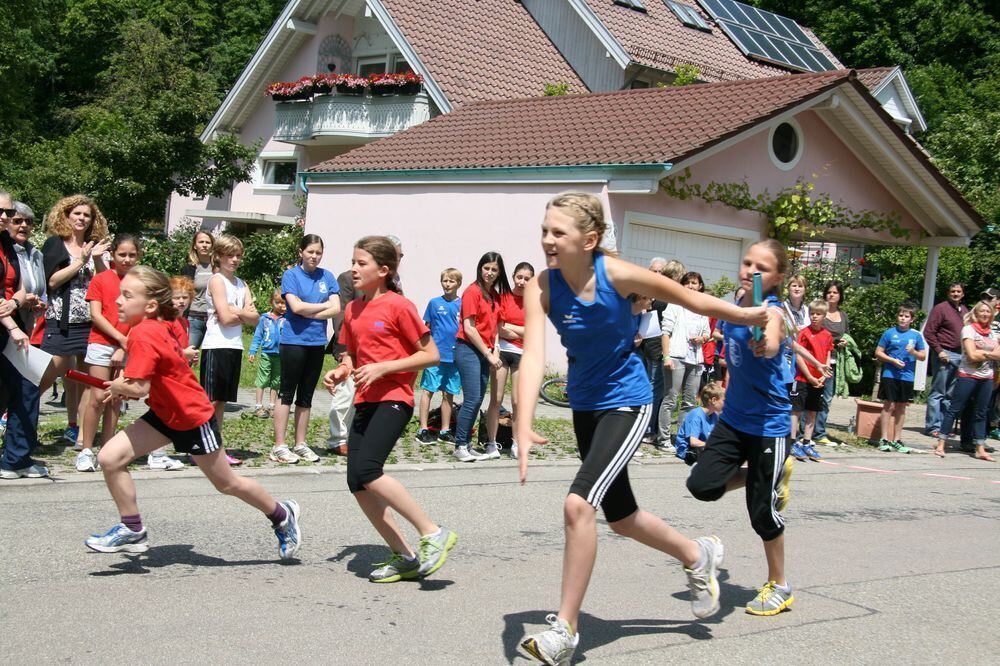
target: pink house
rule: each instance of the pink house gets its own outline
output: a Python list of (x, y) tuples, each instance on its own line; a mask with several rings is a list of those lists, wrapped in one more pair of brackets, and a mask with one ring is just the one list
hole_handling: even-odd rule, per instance
[[(660, 190), (661, 179), (690, 169), (693, 182), (747, 182), (753, 191), (782, 189), (802, 179), (850, 209), (896, 213), (910, 235), (905, 241), (863, 233), (828, 234), (827, 243), (908, 242), (930, 247), (924, 307), (932, 302), (938, 247), (967, 244), (983, 222), (937, 170), (912, 136), (926, 127), (901, 71), (891, 67), (850, 72), (806, 29), (785, 18), (729, 0), (291, 0), (202, 135), (204, 141), (233, 132), (247, 145), (262, 144), (254, 183), (236, 185), (225, 200), (191, 201), (175, 195), (169, 204), (168, 229), (188, 218), (206, 227), (292, 224), (304, 202), (306, 230), (329, 240), (324, 265), (337, 273), (347, 268), (352, 242), (366, 233), (393, 233), (403, 241), (406, 256), (402, 268), (407, 295), (419, 304), (436, 294), (439, 270), (454, 265), (470, 279), (481, 253), (499, 250), (510, 265), (523, 260), (542, 265), (538, 236), (544, 202), (560, 190), (581, 189), (600, 195), (614, 224), (614, 237), (604, 240), (640, 264), (655, 256), (678, 257), (710, 282), (733, 273), (744, 248), (765, 233), (764, 219), (722, 206), (672, 199)], [(414, 71), (425, 78), (420, 95), (387, 97), (321, 95), (307, 101), (275, 103), (263, 95), (268, 83), (331, 70), (338, 72)], [(696, 73), (697, 85), (661, 88), (685, 69)], [(567, 97), (540, 97), (546, 84), (566, 84)]]
[[(909, 236), (904, 242), (929, 246), (932, 265), (941, 246), (966, 244), (984, 223), (851, 70), (842, 70), (749, 80), (599, 94), (500, 101), (470, 105), (388, 139), (360, 148), (310, 169), (302, 179), (309, 193), (308, 231), (348, 241), (367, 233), (392, 233), (403, 241), (406, 257), (403, 267), (407, 295), (420, 303), (436, 293), (438, 270), (452, 264), (470, 276), (482, 251), (497, 250), (510, 262), (543, 263), (538, 231), (546, 200), (566, 188), (590, 191), (603, 199), (614, 225), (615, 239), (607, 239), (625, 258), (642, 264), (654, 256), (676, 257), (711, 282), (723, 275), (734, 276), (744, 249), (766, 233), (765, 221), (758, 215), (698, 201), (672, 199), (659, 188), (662, 178), (690, 169), (693, 182), (748, 182), (752, 191), (777, 191), (801, 178), (852, 209), (897, 213)], [(831, 240), (892, 243), (899, 240), (869, 232), (830, 233)], [(334, 242), (324, 259), (332, 269), (347, 266), (350, 242)], [(929, 265), (925, 301), (932, 297), (936, 266)]]

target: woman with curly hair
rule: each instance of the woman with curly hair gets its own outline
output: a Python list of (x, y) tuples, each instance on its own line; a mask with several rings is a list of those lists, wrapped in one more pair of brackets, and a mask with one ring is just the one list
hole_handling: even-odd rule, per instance
[[(91, 280), (96, 274), (108, 269), (103, 256), (111, 246), (107, 222), (94, 201), (85, 195), (72, 195), (58, 200), (45, 219), (49, 236), (42, 247), (43, 265), (48, 288), (49, 306), (45, 313), (45, 329), (41, 349), (53, 355), (53, 361), (40, 387), (41, 394), (59, 377), (76, 366), (83, 367), (92, 320), (86, 294)], [(81, 391), (68, 382), (66, 388), (69, 426), (63, 438), (76, 445), (79, 434), (76, 418)], [(96, 462), (93, 451), (80, 451), (76, 464), (78, 471), (96, 471)]]

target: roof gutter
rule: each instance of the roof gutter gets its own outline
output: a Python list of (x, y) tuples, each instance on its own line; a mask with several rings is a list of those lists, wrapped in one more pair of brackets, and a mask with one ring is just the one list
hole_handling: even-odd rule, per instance
[(490, 167), (432, 169), (405, 169), (354, 171), (299, 172), (301, 187), (308, 193), (308, 185), (401, 184), (459, 182), (604, 182), (617, 178), (645, 179), (658, 181), (667, 175), (672, 167), (671, 163), (634, 163), (618, 163), (573, 165)]

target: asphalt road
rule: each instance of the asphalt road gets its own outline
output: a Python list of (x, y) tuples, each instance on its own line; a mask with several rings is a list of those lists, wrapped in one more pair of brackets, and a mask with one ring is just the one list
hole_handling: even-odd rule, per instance
[[(557, 606), (562, 547), (561, 502), (576, 467), (565, 463), (531, 469), (529, 485), (519, 488), (511, 461), (458, 468), (394, 470), (436, 520), (458, 532), (459, 542), (445, 567), (426, 581), (375, 586), (364, 577), (386, 552), (348, 493), (342, 474), (323, 469), (262, 475), (261, 480), (279, 497), (294, 497), (302, 505), (304, 544), (299, 563), (279, 563), (267, 520), (237, 500), (218, 495), (201, 477), (160, 475), (139, 480), (140, 502), (152, 545), (147, 554), (130, 556), (89, 553), (81, 543), (89, 532), (108, 528), (118, 517), (99, 477), (75, 475), (66, 481), (3, 482), (4, 538), (0, 543), (0, 619), (5, 663), (169, 663), (492, 664), (529, 663), (515, 649), (526, 630), (535, 630)], [(787, 522), (788, 570), (797, 601), (790, 611), (769, 619), (745, 615), (743, 607), (765, 576), (761, 546), (748, 526), (741, 493), (710, 505), (694, 501), (682, 485), (688, 469), (678, 462), (630, 465), (639, 504), (661, 515), (688, 535), (718, 533), (727, 547), (721, 613), (707, 621), (692, 620), (682, 569), (668, 558), (613, 534), (602, 523), (598, 560), (582, 620), (577, 662), (618, 664), (705, 663), (996, 663), (1000, 641), (995, 629), (1000, 598), (1000, 468), (956, 455), (947, 457), (829, 454), (828, 463), (797, 464)]]

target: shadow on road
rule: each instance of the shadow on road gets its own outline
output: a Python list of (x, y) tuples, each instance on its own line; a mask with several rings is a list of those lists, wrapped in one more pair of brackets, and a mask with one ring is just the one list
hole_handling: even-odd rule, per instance
[[(193, 551), (193, 546), (188, 544), (177, 544), (152, 547), (145, 553), (135, 554), (122, 553), (126, 559), (111, 565), (109, 570), (96, 571), (89, 574), (96, 577), (113, 576), (125, 574), (147, 574), (153, 569), (175, 565), (186, 565), (198, 567), (218, 567), (253, 566), (275, 564), (284, 565), (298, 563), (297, 559), (283, 561), (276, 559), (231, 561), (216, 557), (201, 554)], [(94, 552), (94, 556), (102, 555)]]
[[(607, 645), (625, 637), (652, 634), (682, 634), (694, 640), (707, 640), (712, 638), (711, 625), (718, 624), (727, 616), (738, 610), (742, 610), (746, 602), (754, 597), (756, 590), (726, 583), (727, 572), (721, 570), (719, 577), (721, 596), (721, 610), (706, 621), (691, 619), (678, 620), (660, 619), (640, 619), (606, 620), (582, 611), (580, 618), (581, 641), (576, 653), (575, 662), (586, 661), (585, 651)], [(518, 644), (527, 633), (544, 630), (546, 611), (526, 611), (503, 616), (505, 625), (502, 637), (506, 659), (512, 664), (518, 653)], [(688, 601), (690, 597), (687, 591), (671, 594), (673, 598)]]

